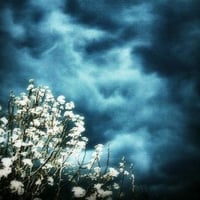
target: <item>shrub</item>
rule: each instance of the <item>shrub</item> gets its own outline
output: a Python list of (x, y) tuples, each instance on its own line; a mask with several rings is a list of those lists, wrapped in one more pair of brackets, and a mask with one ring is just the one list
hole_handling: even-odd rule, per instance
[[(124, 184), (125, 176), (129, 181), (131, 189), (134, 185), (134, 178), (131, 167), (127, 170), (126, 162), (124, 158), (120, 161), (119, 166), (115, 168), (110, 165), (110, 152), (108, 147), (107, 152), (102, 144), (97, 144), (92, 152), (91, 156), (87, 156), (89, 151), (86, 147), (89, 138), (83, 136), (84, 129), (84, 117), (74, 113), (74, 102), (65, 102), (65, 97), (61, 95), (55, 98), (48, 87), (35, 86), (34, 81), (30, 80), (26, 93), (22, 93), (19, 97), (11, 93), (8, 103), (8, 108), (5, 114), (1, 111), (0, 124), (0, 198), (6, 199), (61, 199), (67, 196), (67, 199), (85, 199), (89, 200), (102, 199), (123, 199), (123, 193), (122, 188)], [(106, 153), (106, 158), (103, 163), (103, 157)]]

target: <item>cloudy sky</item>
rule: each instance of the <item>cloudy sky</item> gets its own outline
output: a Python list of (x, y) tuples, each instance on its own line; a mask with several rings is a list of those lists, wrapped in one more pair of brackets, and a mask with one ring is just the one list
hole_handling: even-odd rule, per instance
[(0, 103), (4, 105), (9, 95), (9, 91), (13, 90), (17, 93), (25, 90), (29, 79), (33, 77), (38, 85), (48, 85), (55, 95), (65, 94), (67, 100), (75, 101), (77, 112), (86, 118), (86, 130), (85, 134), (90, 140), (90, 146), (100, 143), (110, 143), (112, 157), (117, 160), (124, 154), (129, 161), (133, 162), (136, 180), (136, 185), (144, 186), (153, 192), (159, 193), (167, 199), (184, 199), (197, 200), (200, 187), (200, 121), (200, 0), (195, 0), (89, 0), (0, 0)]

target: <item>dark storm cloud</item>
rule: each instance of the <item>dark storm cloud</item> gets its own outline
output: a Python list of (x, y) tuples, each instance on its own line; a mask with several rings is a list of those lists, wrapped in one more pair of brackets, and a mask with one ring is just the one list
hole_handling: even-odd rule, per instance
[(154, 12), (156, 16), (156, 20), (154, 22), (154, 28), (152, 32), (152, 41), (150, 46), (146, 47), (145, 46), (136, 48), (133, 52), (142, 57), (143, 64), (143, 70), (148, 73), (155, 72), (161, 75), (161, 76), (169, 78), (169, 82), (171, 95), (171, 100), (180, 104), (187, 120), (189, 139), (196, 138), (199, 142), (200, 139), (197, 133), (199, 130), (199, 120), (195, 120), (190, 116), (196, 116), (196, 119), (199, 119), (199, 113), (200, 109), (199, 105), (200, 97), (199, 89), (200, 85), (200, 78), (199, 80), (200, 69), (199, 65), (200, 61), (199, 53), (200, 49), (200, 5), (199, 1), (193, 0), (195, 1), (179, 1), (169, 4), (169, 2), (156, 4), (154, 8)]
[[(103, 1), (105, 0), (95, 1), (96, 2), (90, 0), (82, 1), (76, 0), (74, 1), (70, 0), (66, 2), (65, 8), (65, 12), (71, 15), (76, 22), (84, 25), (88, 27), (91, 27), (106, 31), (107, 35), (103, 38), (99, 40), (95, 41), (91, 41), (86, 47), (86, 54), (95, 53), (101, 54), (103, 50), (114, 48), (114, 47), (123, 45), (134, 39), (136, 37), (144, 35), (144, 31), (147, 29), (149, 21), (151, 21), (152, 16), (149, 10), (151, 10), (151, 4), (139, 2), (141, 3), (139, 5), (137, 1)], [(140, 28), (142, 23), (142, 29)]]
[[(174, 195), (178, 193), (179, 197), (191, 190), (195, 183), (198, 183), (199, 155), (199, 109), (199, 59), (198, 55), (199, 47), (199, 1), (186, 1), (182, 0), (172, 3), (168, 1), (125, 1), (119, 0), (101, 1), (55, 0), (49, 1), (28, 0), (30, 1), (11, 1), (1, 2), (0, 49), (1, 101), (5, 101), (4, 97), (8, 94), (11, 89), (18, 92), (25, 88), (29, 78), (34, 78), (38, 84), (48, 85), (55, 95), (64, 94), (67, 100), (75, 101), (77, 111), (85, 116), (86, 122), (86, 134), (89, 138), (90, 147), (98, 143), (110, 143), (112, 156), (113, 154), (115, 164), (121, 155), (125, 155), (129, 162), (134, 162), (135, 169), (136, 183), (149, 186), (153, 190)], [(197, 188), (194, 188), (192, 193), (196, 194)]]
[[(199, 145), (200, 139), (199, 134), (199, 121), (200, 117), (199, 113), (200, 109), (199, 104), (200, 100), (199, 91), (199, 79), (200, 69), (199, 64), (200, 36), (199, 38), (200, 28), (199, 30), (200, 22), (200, 6), (199, 1), (177, 1), (169, 4), (169, 0), (165, 3), (157, 3), (154, 8), (155, 20), (153, 24), (151, 44), (148, 46), (139, 47), (133, 50), (133, 55), (139, 55), (142, 59), (144, 72), (148, 74), (154, 72), (165, 78), (168, 82), (169, 92), (169, 98), (168, 102), (174, 103), (178, 105), (184, 119), (184, 127), (179, 139), (175, 143), (169, 141), (164, 153), (160, 154), (167, 157), (164, 160), (163, 156), (159, 165), (159, 159), (156, 159), (160, 174), (164, 173), (162, 179), (166, 184), (165, 187), (170, 194), (170, 190), (174, 195), (174, 199), (187, 199), (185, 198), (197, 199), (199, 188), (195, 185), (199, 184), (199, 174), (198, 170), (200, 165), (199, 160), (200, 156)], [(183, 123), (177, 122), (175, 123), (179, 126)], [(163, 127), (167, 125), (164, 120)], [(186, 192), (191, 189), (193, 192)], [(174, 134), (178, 135), (175, 131)]]
[(200, 28), (200, 6), (199, 1), (177, 1), (173, 3), (169, 4), (169, 2), (157, 4), (154, 8), (154, 12), (157, 17), (154, 24), (154, 30), (152, 33), (152, 44), (148, 47), (140, 47), (135, 50), (135, 52), (142, 56), (145, 63), (144, 70), (149, 71), (154, 71), (158, 72), (163, 75), (170, 76), (184, 76), (185, 78), (189, 78), (197, 75), (200, 69), (199, 64), (200, 60), (199, 56), (200, 44), (199, 46), (200, 38), (199, 34)]
[[(150, 74), (155, 72), (165, 78), (168, 86), (163, 90), (157, 91), (155, 97), (148, 97), (147, 99), (140, 97), (134, 86), (135, 83), (129, 85), (125, 84), (120, 80), (118, 85), (118, 81), (98, 87), (105, 98), (116, 97), (118, 93), (124, 99), (129, 96), (128, 112), (123, 113), (125, 106), (118, 104), (117, 111), (112, 109), (111, 115), (107, 119), (109, 130), (105, 135), (112, 135), (116, 134), (119, 127), (115, 128), (108, 124), (125, 124), (129, 126), (121, 131), (133, 131), (137, 134), (139, 127), (147, 127), (146, 136), (155, 135), (148, 139), (152, 142), (144, 141), (145, 149), (141, 148), (139, 153), (131, 147), (138, 143), (134, 142), (130, 146), (130, 151), (126, 147), (126, 154), (130, 155), (136, 153), (135, 158), (137, 166), (143, 167), (143, 174), (146, 169), (153, 176), (147, 176), (148, 180), (152, 179), (152, 186), (174, 194), (174, 198), (182, 198), (188, 192), (183, 192), (187, 188), (191, 188), (198, 182), (196, 178), (191, 178), (194, 174), (198, 174), (199, 162), (194, 160), (199, 159), (199, 149), (195, 146), (199, 144), (199, 89), (199, 40), (199, 11), (200, 7), (198, 1), (179, 1), (172, 3), (159, 1), (152, 4), (154, 16), (150, 33), (146, 39), (150, 41), (149, 45), (140, 45), (132, 50), (133, 55), (140, 55), (143, 63), (142, 67), (145, 73)], [(102, 40), (93, 41), (86, 48), (86, 53), (90, 55), (95, 53), (96, 56), (123, 45), (127, 42), (139, 37), (140, 27), (137, 23), (130, 25), (130, 22), (121, 18), (113, 22), (113, 29), (106, 26), (102, 27), (101, 23), (101, 19), (110, 14), (101, 14), (102, 6), (100, 10), (96, 9), (92, 11), (93, 15), (89, 17), (91, 21), (84, 21), (84, 16), (78, 15), (74, 12), (70, 13), (78, 18), (80, 22), (90, 26), (94, 25), (109, 32), (115, 31), (115, 37), (107, 37)], [(115, 147), (124, 154), (122, 143), (126, 144), (131, 140), (135, 141), (134, 134), (128, 136), (125, 135), (113, 141)], [(124, 33), (130, 33), (127, 27), (133, 30), (133, 34), (128, 35), (124, 40), (120, 36)], [(160, 178), (158, 183), (153, 182), (155, 174)], [(197, 194), (197, 187), (193, 191), (193, 199)], [(88, 9), (83, 6), (83, 12), (87, 15)], [(107, 3), (107, 9), (103, 6), (106, 11), (112, 10)], [(113, 9), (119, 10), (119, 17), (121, 12), (116, 5)], [(168, 131), (168, 135), (163, 134), (166, 128)], [(162, 187), (159, 186), (162, 179), (164, 183)], [(154, 143), (154, 137), (160, 138)], [(125, 116), (130, 116), (130, 123)], [(165, 89), (168, 94), (163, 96)], [(134, 96), (133, 103), (129, 100)], [(134, 105), (140, 102), (140, 107)], [(178, 168), (183, 165), (182, 171)], [(100, 117), (96, 122), (103, 118)], [(100, 16), (100, 19), (94, 16)], [(124, 25), (120, 27), (123, 21)], [(190, 116), (196, 116), (194, 119)], [(121, 141), (119, 145), (117, 141)], [(111, 17), (112, 21), (115, 18)], [(146, 91), (142, 93), (144, 95)]]
[(116, 39), (112, 39), (112, 38), (107, 37), (103, 39), (101, 39), (98, 41), (93, 41), (86, 46), (85, 51), (88, 53), (86, 54), (90, 54), (90, 55), (95, 53), (99, 53), (98, 54), (103, 52), (112, 48), (116, 45), (117, 45), (117, 41), (118, 42)]
[(111, 17), (111, 13), (108, 12), (112, 11), (112, 7), (114, 7), (118, 4), (114, 4), (111, 8), (111, 6), (107, 4), (103, 1), (98, 1), (100, 2), (95, 1), (87, 0), (84, 2), (77, 0), (68, 0), (70, 1), (66, 1), (65, 11), (73, 16), (77, 19), (77, 21), (86, 25), (95, 27), (109, 31), (115, 31), (118, 29), (120, 24), (115, 20)]

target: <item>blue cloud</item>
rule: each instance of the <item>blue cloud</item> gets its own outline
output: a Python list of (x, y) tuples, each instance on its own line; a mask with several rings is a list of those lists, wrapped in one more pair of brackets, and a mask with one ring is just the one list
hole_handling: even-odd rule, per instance
[[(130, 161), (134, 162), (137, 183), (151, 186), (151, 188), (166, 193), (179, 194), (192, 186), (196, 180), (190, 177), (199, 176), (198, 171), (199, 162), (193, 161), (199, 157), (198, 147), (199, 143), (199, 90), (198, 43), (199, 3), (193, 0), (189, 3), (179, 0), (170, 7), (168, 1), (163, 2), (135, 1), (114, 1), (87, 1), (87, 4), (82, 1), (54, 1), (50, 4), (46, 1), (36, 1), (30, 0), (16, 3), (12, 1), (2, 4), (0, 15), (1, 22), (0, 29), (0, 55), (1, 61), (0, 65), (1, 103), (5, 102), (10, 90), (18, 92), (25, 90), (29, 78), (34, 78), (39, 85), (49, 85), (55, 95), (64, 94), (67, 100), (75, 101), (77, 111), (85, 116), (86, 122), (86, 134), (90, 139), (90, 146), (99, 143), (110, 143), (115, 159), (125, 154)], [(179, 170), (176, 166), (181, 168), (183, 164), (186, 170)], [(183, 6), (183, 10), (178, 9), (177, 5)], [(190, 162), (195, 163), (192, 169)], [(188, 172), (188, 176), (183, 175)]]

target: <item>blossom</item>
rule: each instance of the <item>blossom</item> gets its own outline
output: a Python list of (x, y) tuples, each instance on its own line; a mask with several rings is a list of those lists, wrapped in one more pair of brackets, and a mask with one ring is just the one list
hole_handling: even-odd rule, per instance
[(16, 148), (20, 148), (21, 147), (23, 142), (21, 141), (23, 140), (20, 139), (16, 140), (13, 146), (18, 147)]
[(112, 191), (108, 190), (104, 190), (101, 188), (103, 184), (97, 183), (99, 184), (95, 184), (94, 187), (97, 191), (98, 195), (98, 197), (103, 198), (108, 197), (112, 195)]
[(12, 172), (12, 169), (9, 167), (5, 167), (2, 169), (0, 169), (0, 181), (2, 177), (6, 177), (5, 178)]
[(72, 111), (65, 111), (64, 116), (71, 118), (75, 116), (74, 115)]
[(98, 144), (95, 146), (95, 150), (98, 152), (102, 152), (103, 148), (103, 144)]
[(16, 104), (20, 105), (20, 106), (24, 107), (30, 103), (30, 101), (28, 97), (24, 94), (22, 94), (22, 97), (16, 100)]
[(46, 97), (45, 101), (48, 102), (53, 102), (54, 101), (54, 97), (50, 90), (47, 88), (46, 89)]
[(96, 191), (100, 190), (103, 184), (98, 183), (94, 185), (94, 188), (98, 190)]
[(33, 84), (29, 84), (27, 88), (27, 90), (30, 90), (34, 88), (34, 85)]
[(3, 122), (4, 126), (5, 125), (9, 122), (8, 121), (6, 117), (2, 117), (1, 119), (0, 117), (0, 121)]
[(126, 169), (124, 172), (124, 175), (129, 175), (129, 173)]
[(74, 108), (75, 108), (74, 102), (70, 101), (71, 102), (67, 102), (65, 105), (65, 109), (70, 110)]
[(119, 174), (119, 172), (115, 169), (111, 167), (109, 169), (109, 175), (112, 177), (117, 177)]
[(77, 144), (77, 149), (80, 150), (85, 149), (86, 145), (86, 142), (84, 141), (79, 141)]
[[(87, 200), (106, 199), (111, 199), (114, 192), (122, 186), (114, 182), (114, 178), (122, 171), (125, 175), (130, 175), (125, 169), (125, 163), (123, 159), (119, 166), (119, 171), (109, 166), (107, 161), (107, 168), (99, 161), (104, 150), (103, 144), (97, 144), (93, 151), (89, 151), (91, 158), (86, 155), (86, 146), (88, 138), (82, 136), (82, 132), (85, 131), (84, 117), (74, 113), (72, 109), (75, 107), (74, 102), (65, 102), (65, 98), (62, 94), (55, 99), (51, 91), (46, 87), (35, 87), (33, 80), (30, 80), (26, 93), (22, 93), (20, 97), (13, 96), (9, 105), (14, 111), (11, 118), (0, 117), (0, 147), (7, 149), (0, 152), (8, 152), (7, 156), (12, 154), (12, 157), (3, 157), (6, 155), (0, 155), (1, 160), (0, 179), (2, 187), (1, 190), (6, 191), (10, 188), (11, 192), (20, 195), (26, 195), (27, 192), (31, 195), (31, 199), (40, 200), (39, 196), (42, 195), (44, 188), (47, 184), (58, 188), (58, 180), (62, 181), (66, 178), (69, 183), (69, 187), (73, 184), (83, 183), (85, 178), (91, 182), (91, 187), (87, 187), (87, 190), (78, 185), (72, 186), (72, 190), (74, 198), (83, 198)], [(27, 189), (20, 180), (22, 180), (32, 186), (31, 191), (27, 191)], [(62, 169), (59, 178), (55, 176), (57, 170)], [(7, 126), (8, 122), (9, 118), (12, 126)], [(81, 180), (76, 182), (76, 177)], [(14, 176), (16, 180), (12, 180)], [(115, 179), (118, 181), (120, 177)], [(134, 176), (132, 182), (134, 184)], [(104, 183), (97, 183), (101, 181)], [(107, 171), (104, 173), (104, 169)]]
[(100, 160), (103, 150), (103, 146), (104, 148), (103, 144), (97, 144), (95, 147), (95, 153), (94, 151), (92, 155), (93, 157), (94, 158)]
[(119, 165), (120, 168), (124, 168), (125, 164), (124, 162), (120, 162)]
[(29, 83), (32, 84), (34, 83), (34, 79), (29, 79)]
[(84, 197), (86, 194), (86, 190), (81, 187), (76, 186), (78, 187), (73, 187), (72, 190), (73, 194), (74, 192), (74, 197), (81, 198), (79, 197)]
[(11, 158), (5, 157), (4, 159), (3, 157), (1, 161), (4, 167), (10, 167), (12, 164), (13, 163)]
[(118, 183), (114, 183), (113, 186), (113, 188), (117, 190), (117, 189), (121, 188), (120, 187)]
[(16, 180), (12, 180), (10, 183), (10, 189), (12, 193), (17, 193), (19, 195), (23, 195), (24, 193), (24, 184), (21, 182)]
[(52, 177), (48, 177), (48, 179), (47, 180), (49, 185), (53, 186), (54, 182), (54, 179)]
[(42, 184), (42, 180), (40, 179), (38, 179), (35, 183), (35, 185), (41, 185)]
[(33, 165), (33, 164), (31, 160), (32, 159), (23, 159), (23, 163), (26, 165), (30, 166), (31, 168)]
[(65, 97), (62, 95), (58, 96), (57, 99), (58, 103), (63, 104), (65, 103)]
[(38, 119), (34, 119), (33, 122), (33, 124), (37, 127), (41, 126), (40, 125), (40, 121)]
[(101, 168), (99, 167), (94, 167), (94, 171), (97, 175), (98, 174), (101, 172)]

